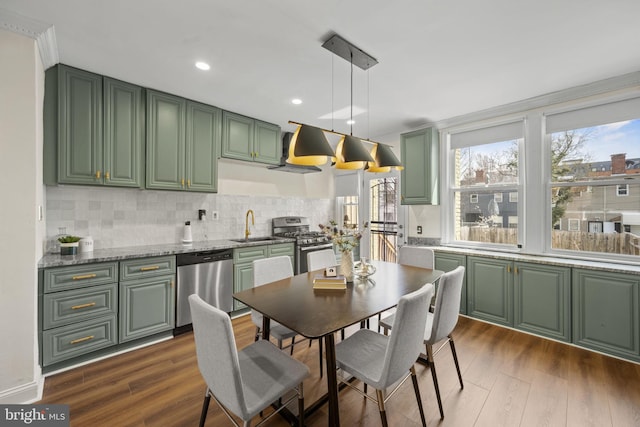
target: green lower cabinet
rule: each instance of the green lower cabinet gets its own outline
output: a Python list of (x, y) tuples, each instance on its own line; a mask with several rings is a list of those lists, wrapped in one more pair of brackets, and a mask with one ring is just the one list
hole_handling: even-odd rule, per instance
[(640, 361), (640, 275), (635, 275), (574, 268), (573, 273), (573, 340), (575, 344), (636, 361)]
[(466, 273), (467, 283), (468, 315), (506, 326), (513, 326), (513, 276), (511, 272), (513, 268), (513, 263), (507, 260), (468, 256)]
[(514, 324), (515, 328), (536, 334), (567, 342), (571, 342), (571, 268), (520, 262), (514, 262)]
[[(293, 268), (294, 264), (295, 249), (293, 243), (285, 243), (281, 244), (277, 244), (261, 246), (254, 246), (234, 249), (234, 293), (236, 293), (253, 287), (253, 261), (269, 257), (281, 256), (285, 255), (290, 257)], [(233, 310), (239, 310), (247, 307), (244, 304), (234, 299), (233, 304)]]
[(174, 289), (175, 275), (166, 275), (164, 276), (152, 277), (122, 282), (120, 284), (120, 342), (125, 342), (173, 329), (175, 322), (175, 294)]
[(104, 317), (43, 331), (42, 336), (42, 366), (44, 367), (89, 353), (105, 348), (116, 345), (118, 341), (117, 317), (114, 315)]
[[(447, 272), (451, 271), (460, 266), (466, 266), (466, 257), (465, 255), (436, 252), (435, 255), (435, 269)], [(467, 314), (467, 296), (466, 273), (465, 274), (461, 293), (460, 308), (460, 314)]]

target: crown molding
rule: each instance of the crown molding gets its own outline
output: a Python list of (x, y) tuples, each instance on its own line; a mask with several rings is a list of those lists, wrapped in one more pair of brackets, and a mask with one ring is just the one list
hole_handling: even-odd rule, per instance
[(56, 39), (54, 26), (4, 9), (0, 9), (0, 29), (4, 29), (34, 39), (37, 43), (42, 62), (45, 69), (49, 68), (59, 62), (59, 58)]

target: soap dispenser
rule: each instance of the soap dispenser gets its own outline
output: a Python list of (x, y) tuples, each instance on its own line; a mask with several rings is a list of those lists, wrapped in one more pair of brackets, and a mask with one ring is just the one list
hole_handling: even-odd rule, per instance
[(192, 233), (190, 221), (186, 221), (185, 223), (182, 242), (184, 244), (191, 244), (193, 240), (192, 237)]

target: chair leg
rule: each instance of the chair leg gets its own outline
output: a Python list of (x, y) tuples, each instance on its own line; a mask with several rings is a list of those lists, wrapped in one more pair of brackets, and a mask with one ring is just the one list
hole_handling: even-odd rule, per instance
[[(380, 327), (381, 321), (381, 313), (379, 313), (378, 316), (378, 321), (377, 332), (380, 333), (381, 325)], [(386, 332), (385, 335), (387, 335)]]
[(200, 420), (199, 425), (200, 427), (204, 427), (205, 422), (211, 397), (209, 393), (209, 389), (207, 388), (203, 403)]
[(341, 341), (344, 341), (345, 337), (345, 331), (344, 329), (345, 328), (341, 329)]
[(419, 388), (416, 374), (414, 365), (410, 369), (415, 393), (416, 395), (417, 402), (422, 423), (423, 427), (426, 427), (426, 422), (422, 403)]
[(290, 355), (294, 354), (293, 353), (295, 341), (295, 336), (291, 338), (291, 342)]
[(454, 341), (451, 335), (449, 335), (449, 341), (457, 372), (460, 384), (461, 385), (461, 389), (464, 389), (464, 386), (462, 378), (458, 360), (457, 355), (455, 348)]
[(298, 400), (299, 422), (299, 427), (303, 427), (304, 425), (304, 402), (303, 387), (303, 383), (300, 383), (299, 387), (298, 388)]
[(254, 341), (258, 341), (259, 337), (260, 337), (261, 331), (260, 327), (256, 326), (256, 330), (255, 334)]
[(384, 402), (384, 398), (382, 390), (376, 390), (376, 392), (380, 414), (382, 425), (384, 427), (388, 427)]
[(433, 354), (433, 350), (432, 345), (426, 344), (427, 356), (431, 371), (437, 398), (440, 414), (442, 420), (444, 418), (444, 414), (442, 404), (438, 383), (436, 371)]

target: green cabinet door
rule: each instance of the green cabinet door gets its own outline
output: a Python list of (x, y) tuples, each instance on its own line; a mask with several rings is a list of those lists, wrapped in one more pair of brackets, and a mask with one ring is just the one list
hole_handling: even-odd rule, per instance
[(584, 269), (574, 268), (572, 273), (573, 307), (573, 342), (578, 345), (640, 362), (640, 275), (634, 275)]
[(187, 190), (192, 191), (217, 192), (217, 168), (221, 135), (221, 111), (217, 108), (189, 101), (187, 105), (186, 128), (186, 164)]
[(142, 88), (138, 86), (105, 77), (103, 81), (104, 101), (104, 167), (103, 178), (105, 184), (111, 186), (134, 187), (143, 187), (144, 155), (144, 141)]
[[(60, 65), (57, 69), (58, 133), (57, 143), (58, 153), (57, 182), (64, 184), (101, 184), (103, 175), (102, 162), (103, 151), (102, 134), (102, 76), (65, 66)], [(54, 75), (57, 70), (51, 70)]]
[(571, 342), (571, 268), (522, 262), (515, 262), (514, 267), (514, 326), (519, 329), (567, 342)]
[[(447, 272), (451, 271), (460, 266), (466, 267), (466, 255), (437, 252), (434, 254), (435, 258), (435, 269)], [(467, 295), (466, 272), (464, 277), (461, 294), (460, 309), (460, 313), (467, 314)]]
[(147, 142), (146, 175), (146, 188), (151, 189), (180, 190), (186, 188), (185, 165), (185, 128), (186, 100), (182, 98), (150, 90), (147, 90), (147, 110), (146, 133)]
[(255, 120), (255, 140), (254, 138), (255, 155), (254, 160), (258, 162), (269, 164), (279, 164), (282, 153), (282, 144), (280, 127), (276, 125)]
[(401, 172), (401, 204), (434, 205), (439, 204), (439, 167), (439, 160), (438, 156), (439, 150), (438, 133), (435, 128), (428, 128), (401, 135), (401, 161), (404, 168)]
[(157, 333), (173, 329), (175, 322), (175, 302), (174, 289), (175, 275), (166, 275), (120, 282), (120, 316), (119, 320), (120, 326), (120, 343), (148, 336)]
[(473, 256), (467, 256), (467, 263), (466, 274), (467, 280), (468, 312), (471, 316), (507, 326), (513, 326), (513, 277), (512, 273), (513, 265), (511, 261)]
[(222, 151), (222, 156), (229, 158), (243, 160), (253, 161), (254, 155), (254, 138), (255, 134), (254, 127), (255, 123), (253, 119), (226, 111), (223, 112)]
[[(234, 293), (249, 289), (253, 287), (253, 267), (252, 263), (243, 263), (234, 265)], [(238, 310), (248, 307), (236, 299), (234, 299), (233, 310)]]

